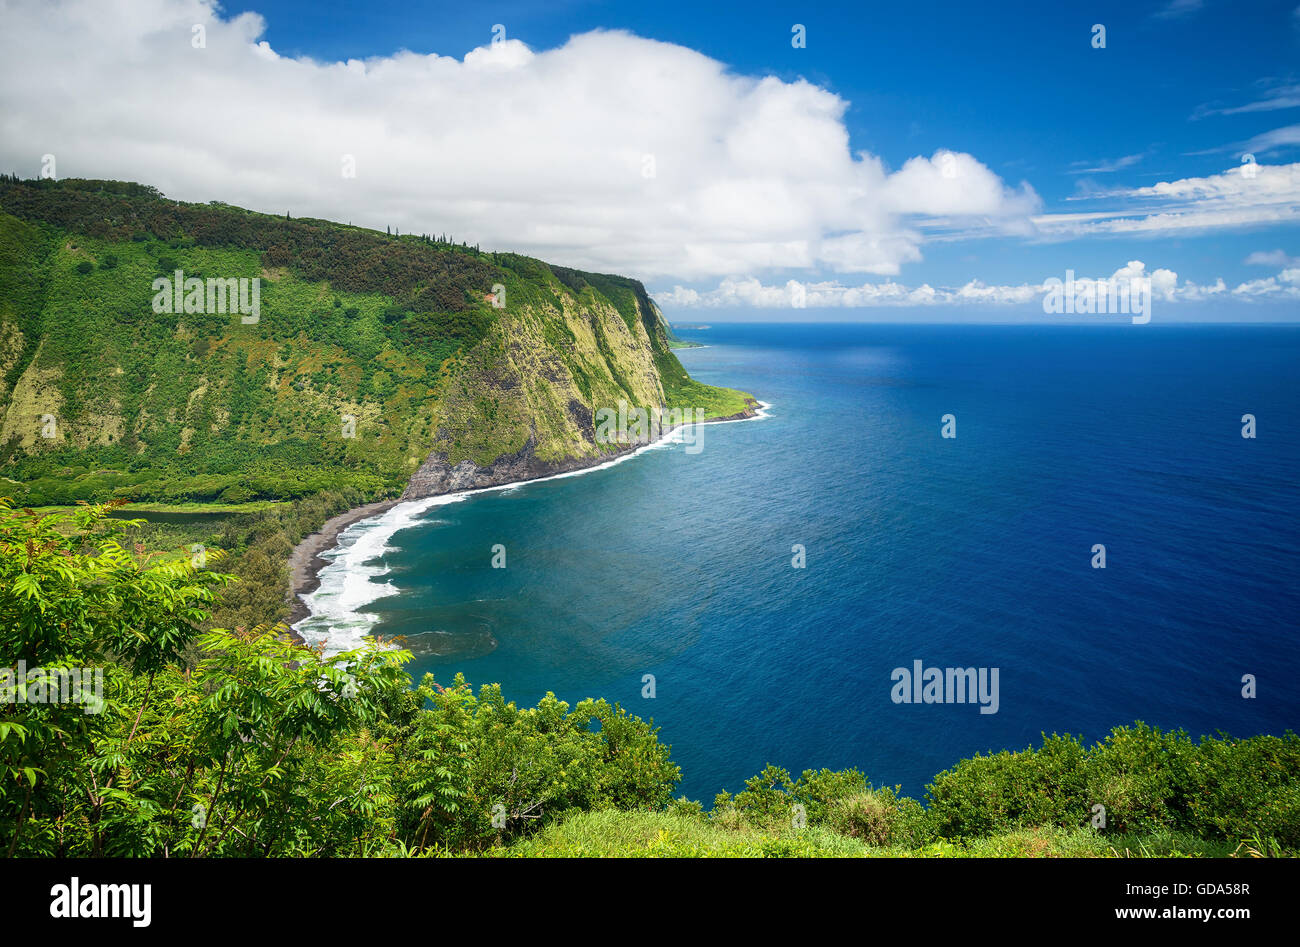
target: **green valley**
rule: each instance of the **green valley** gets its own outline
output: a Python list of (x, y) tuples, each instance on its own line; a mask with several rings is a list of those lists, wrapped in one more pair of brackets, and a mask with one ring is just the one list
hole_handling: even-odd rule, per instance
[[(332, 516), (374, 500), (432, 493), (592, 465), (628, 447), (598, 442), (592, 419), (596, 411), (623, 401), (647, 407), (701, 408), (709, 418), (751, 414), (754, 399), (744, 393), (702, 385), (690, 378), (671, 351), (672, 333), (638, 281), (569, 269), (511, 253), (488, 253), (441, 234), (397, 236), (342, 224), (258, 213), (220, 203), (173, 202), (146, 185), (108, 181), (4, 178), (0, 184), (0, 493), (24, 508), (111, 502), (132, 504), (118, 515), (142, 516), (140, 540), (181, 552), (196, 543), (225, 554), (224, 567), (239, 579), (215, 610), (214, 624), (247, 627), (288, 618), (289, 576), (284, 564), (293, 547)], [(187, 280), (259, 280), (257, 319), (153, 303), (178, 270)]]

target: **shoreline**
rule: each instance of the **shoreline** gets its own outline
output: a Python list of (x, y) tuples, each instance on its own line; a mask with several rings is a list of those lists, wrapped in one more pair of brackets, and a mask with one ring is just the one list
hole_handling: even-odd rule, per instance
[(287, 560), (290, 576), (290, 615), (285, 621), (291, 635), (298, 643), (305, 643), (292, 626), (310, 616), (310, 610), (301, 597), (316, 590), (320, 585), (319, 572), (329, 562), (320, 555), (335, 546), (338, 535), (356, 522), (381, 514), (401, 502), (398, 497), (390, 500), (374, 501), (333, 516), (316, 531), (303, 538), (292, 550)]
[[(339, 535), (355, 523), (378, 516), (402, 503), (413, 502), (433, 496), (446, 496), (503, 490), (529, 483), (581, 474), (603, 466), (612, 465), (660, 444), (685, 424), (662, 431), (659, 438), (646, 444), (630, 445), (612, 457), (578, 458), (563, 462), (557, 470), (505, 482), (444, 491), (417, 497), (408, 497), (405, 491), (397, 498), (371, 502), (332, 517), (317, 531), (305, 537), (294, 548), (288, 556), (290, 613), (284, 623), (292, 639), (299, 644), (306, 643), (293, 627), (313, 614), (304, 599), (320, 586), (320, 570), (331, 562), (321, 555), (335, 546)], [(748, 410), (731, 416), (714, 418), (700, 423), (711, 424), (764, 419), (769, 404), (755, 399)]]

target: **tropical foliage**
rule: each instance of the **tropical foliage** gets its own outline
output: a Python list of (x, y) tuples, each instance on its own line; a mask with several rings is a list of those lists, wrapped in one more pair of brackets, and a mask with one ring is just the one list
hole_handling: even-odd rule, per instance
[[(204, 629), (222, 597), (244, 583), (218, 571), (220, 552), (196, 557), (150, 550), (133, 538), (141, 523), (111, 518), (107, 505), (50, 513), (14, 509), (0, 501), (0, 668), (25, 671), (0, 705), (0, 846), (11, 856), (363, 856), (425, 854), (722, 856), (1295, 854), (1300, 848), (1300, 737), (1202, 738), (1146, 727), (1121, 727), (1092, 747), (1071, 736), (1046, 737), (1041, 747), (967, 759), (934, 778), (923, 804), (868, 782), (859, 770), (790, 772), (770, 765), (734, 794), (720, 793), (707, 813), (698, 802), (671, 797), (681, 775), (654, 725), (600, 699), (568, 705), (549, 694), (534, 707), (520, 709), (491, 684), (474, 692), (460, 676), (444, 687), (428, 675), (415, 686), (403, 668), (410, 655), (391, 641), (328, 657), (288, 641), (274, 628)], [(63, 671), (100, 670), (103, 684), (77, 694), (49, 686)]]

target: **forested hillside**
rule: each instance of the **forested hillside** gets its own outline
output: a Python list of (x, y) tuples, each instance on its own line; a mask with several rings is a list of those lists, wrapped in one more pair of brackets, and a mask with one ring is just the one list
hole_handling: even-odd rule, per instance
[[(482, 252), (442, 234), (393, 235), (325, 221), (267, 215), (221, 204), (181, 204), (144, 185), (105, 181), (5, 179), (0, 182), (0, 474), (12, 481), (2, 492), (29, 506), (109, 499), (242, 503), (350, 489), (368, 498), (398, 494), (431, 452), (450, 465), (468, 460), (481, 467), (524, 450), (537, 467), (596, 458), (614, 448), (593, 438), (592, 414), (623, 399), (633, 405), (701, 408), (714, 418), (748, 411), (746, 395), (693, 383), (670, 350), (666, 325), (638, 281), (579, 272), (514, 254)], [(254, 321), (232, 312), (157, 311), (154, 281), (179, 272), (185, 280), (260, 280), (260, 309)]]

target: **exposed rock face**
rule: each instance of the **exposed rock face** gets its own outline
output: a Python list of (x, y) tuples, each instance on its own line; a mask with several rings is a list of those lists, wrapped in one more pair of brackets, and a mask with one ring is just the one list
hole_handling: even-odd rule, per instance
[[(535, 454), (535, 439), (530, 436), (522, 449), (511, 454), (502, 456), (482, 468), (468, 458), (452, 465), (443, 454), (436, 453), (427, 458), (411, 479), (401, 499), (414, 499), (541, 478), (594, 466), (610, 461), (642, 445), (620, 445), (595, 456), (582, 456), (556, 460), (543, 460)], [(708, 419), (712, 421), (738, 420), (756, 416), (758, 403), (752, 401), (745, 410), (728, 417)]]
[(536, 440), (530, 436), (523, 449), (498, 458), (483, 468), (466, 458), (453, 466), (444, 455), (436, 453), (428, 457), (412, 477), (402, 499), (412, 499), (539, 478), (592, 466), (613, 459), (631, 447), (610, 451), (607, 456), (569, 458), (564, 460), (544, 461), (535, 455)]
[[(600, 410), (619, 410), (620, 403), (633, 409), (692, 408), (688, 378), (670, 350), (668, 329), (659, 311), (637, 283), (623, 303), (626, 313), (590, 293), (566, 293), (503, 313), (487, 338), (465, 356), (441, 403), (431, 450), (410, 479), (403, 498), (410, 499), (527, 480), (594, 466), (616, 458), (638, 445), (598, 443), (595, 420)], [(735, 392), (730, 408), (746, 403), (743, 395)], [(745, 409), (731, 417), (753, 415), (754, 405), (751, 401)]]

